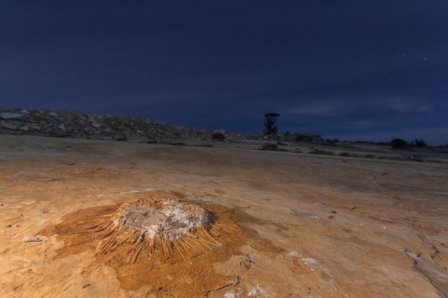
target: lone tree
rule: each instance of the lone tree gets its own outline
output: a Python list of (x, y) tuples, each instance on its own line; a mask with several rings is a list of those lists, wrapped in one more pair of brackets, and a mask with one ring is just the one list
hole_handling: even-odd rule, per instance
[(277, 121), (278, 123), (278, 118), (280, 115), (279, 113), (271, 112), (272, 113), (267, 113), (263, 116), (265, 116), (264, 127), (265, 127), (264, 132), (265, 135), (270, 135), (277, 134), (278, 130)]

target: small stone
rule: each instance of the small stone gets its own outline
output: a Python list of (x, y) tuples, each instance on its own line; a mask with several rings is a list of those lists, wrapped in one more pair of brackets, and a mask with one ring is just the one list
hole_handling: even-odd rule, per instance
[(40, 237), (34, 236), (26, 236), (22, 239), (24, 243), (25, 242), (40, 242), (43, 240), (39, 238)]
[(92, 127), (96, 128), (100, 128), (102, 125), (103, 124), (93, 121), (91, 125), (92, 125)]
[(0, 127), (12, 130), (15, 130), (19, 128), (19, 126), (18, 125), (11, 122), (5, 121), (0, 121)]
[(58, 127), (61, 131), (66, 132), (66, 128), (64, 124), (62, 122)]
[(83, 289), (88, 287), (92, 285), (89, 283), (85, 284), (82, 286)]
[(24, 125), (20, 127), (20, 130), (27, 132), (33, 130), (40, 130), (41, 128), (40, 126), (34, 123), (28, 123), (24, 124)]
[(31, 205), (34, 204), (39, 202), (35, 200), (28, 200), (30, 201), (25, 201), (24, 204), (27, 205)]
[(7, 120), (9, 119), (13, 119), (22, 118), (23, 116), (23, 115), (19, 113), (9, 112), (2, 112), (4, 113), (0, 113), (0, 118)]

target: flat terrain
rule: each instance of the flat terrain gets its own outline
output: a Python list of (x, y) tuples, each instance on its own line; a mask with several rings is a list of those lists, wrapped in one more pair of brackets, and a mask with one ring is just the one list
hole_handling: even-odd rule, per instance
[[(381, 160), (240, 149), (227, 144), (224, 148), (154, 145), (117, 142), (0, 135), (0, 297), (120, 297), (193, 296), (225, 297), (448, 297), (448, 163), (440, 163)], [(233, 225), (234, 234), (224, 233), (221, 240), (226, 245), (187, 259), (144, 266), (142, 262), (123, 266), (99, 258), (95, 251), (95, 239), (82, 238), (76, 230), (77, 225), (96, 217), (101, 219), (101, 212), (118, 204), (158, 193), (194, 202), (217, 214), (217, 222)], [(68, 223), (72, 224), (69, 232), (59, 227)]]

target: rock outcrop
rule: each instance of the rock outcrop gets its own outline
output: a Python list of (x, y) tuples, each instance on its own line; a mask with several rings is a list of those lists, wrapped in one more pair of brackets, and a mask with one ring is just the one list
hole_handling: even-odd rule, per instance
[(171, 139), (195, 139), (210, 140), (212, 135), (211, 131), (196, 129), (191, 129), (179, 126), (166, 124), (161, 122), (142, 118), (105, 115), (97, 115), (36, 109), (10, 109), (0, 108), (0, 134), (14, 134), (44, 136), (66, 137), (100, 139), (111, 139), (121, 141), (132, 141), (163, 142)]

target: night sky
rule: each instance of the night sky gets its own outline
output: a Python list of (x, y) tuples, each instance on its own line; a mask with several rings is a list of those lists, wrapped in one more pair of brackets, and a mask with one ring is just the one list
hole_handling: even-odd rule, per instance
[(130, 1), (0, 0), (0, 107), (49, 108), (92, 113), (140, 116), (197, 128), (222, 129), (244, 132), (261, 132), (264, 112), (280, 112), (280, 131), (315, 133), (343, 139), (388, 140), (394, 137), (412, 138), (421, 137), (433, 144), (448, 144), (448, 0), (381, 0), (371, 1), (349, 0), (263, 1), (228, 0), (224, 1), (196, 0)]

